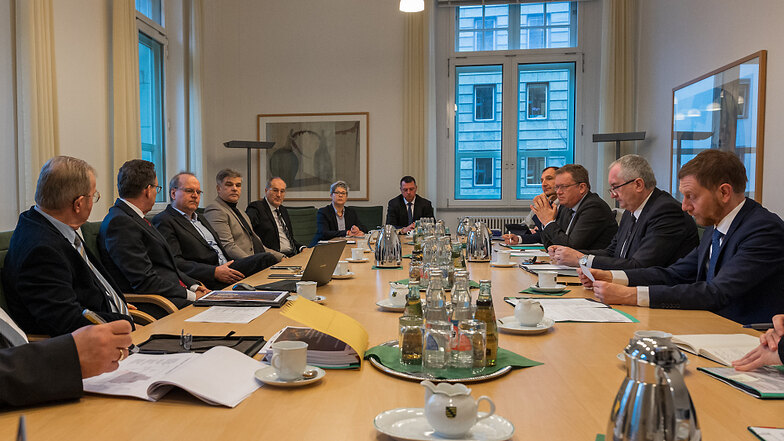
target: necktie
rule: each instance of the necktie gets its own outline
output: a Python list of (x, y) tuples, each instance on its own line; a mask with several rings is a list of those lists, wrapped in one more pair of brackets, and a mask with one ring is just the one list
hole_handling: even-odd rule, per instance
[(631, 217), (631, 224), (629, 229), (626, 235), (620, 251), (619, 258), (626, 258), (628, 253), (628, 246), (632, 236), (634, 229), (636, 225), (636, 218), (633, 214)]
[(254, 250), (254, 253), (264, 252), (265, 249), (261, 241), (256, 234), (255, 234), (238, 209), (237, 210), (236, 204), (232, 205), (228, 204), (237, 217), (241, 225), (246, 232), (251, 238)]
[(18, 328), (4, 310), (0, 309), (0, 339), (4, 338), (11, 347), (22, 345), (28, 342), (22, 331)]
[(714, 275), (715, 269), (719, 254), (720, 252), (721, 238), (725, 235), (714, 228), (712, 236), (711, 247), (711, 251), (707, 273), (706, 277), (706, 281), (710, 283)]
[(82, 239), (79, 234), (76, 234), (74, 240), (74, 246), (100, 283), (104, 290), (104, 293), (107, 297), (113, 311), (118, 312), (125, 315), (129, 315), (128, 309), (125, 303), (114, 290), (113, 288), (98, 270), (93, 265), (90, 261), (88, 256)]
[(568, 218), (569, 216), (569, 221), (567, 227), (565, 231), (567, 235), (571, 232), (570, 231), (575, 215), (575, 211), (572, 209), (568, 209), (567, 214)]
[(292, 245), (293, 243), (293, 239), (292, 234), (280, 212), (280, 208), (276, 208), (275, 211), (278, 220), (283, 227), (285, 233), (287, 238)]
[(413, 222), (413, 205), (411, 202), (407, 202), (407, 221), (408, 221), (407, 225), (411, 225)]

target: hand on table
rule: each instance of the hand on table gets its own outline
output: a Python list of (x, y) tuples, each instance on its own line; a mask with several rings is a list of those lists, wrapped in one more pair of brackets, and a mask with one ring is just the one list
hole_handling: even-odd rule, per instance
[(597, 279), (593, 284), (593, 291), (595, 296), (602, 302), (609, 305), (611, 304), (626, 305), (637, 305), (637, 291), (636, 287), (630, 287)]
[[(589, 269), (591, 273), (595, 280), (599, 281), (612, 282), (613, 278), (611, 272), (606, 270), (593, 269)], [(594, 286), (594, 282), (583, 273), (582, 269), (578, 267), (577, 270), (579, 279), (585, 288), (591, 288)]]
[(406, 234), (411, 231), (415, 228), (415, 223), (413, 223), (409, 225), (399, 230), (401, 234)]
[(551, 259), (551, 263), (555, 264), (564, 265), (575, 267), (579, 265), (579, 260), (584, 254), (569, 247), (556, 245), (551, 245), (548, 250)]
[(119, 360), (126, 358), (128, 354), (128, 347), (132, 344), (130, 323), (125, 320), (118, 320), (106, 324), (86, 326), (76, 330), (72, 334), (77, 351), (82, 374), (82, 378), (87, 378), (115, 370), (119, 367)]
[(501, 236), (504, 240), (504, 244), (505, 243), (509, 245), (514, 245), (519, 243), (519, 236), (515, 234), (508, 233)]
[(778, 365), (783, 363), (778, 354), (778, 346), (781, 342), (782, 335), (784, 335), (784, 315), (775, 315), (772, 320), (774, 328), (769, 330), (760, 336), (760, 345), (740, 359), (732, 362), (733, 367), (737, 370), (742, 371), (750, 371), (766, 365)]
[(237, 282), (246, 277), (240, 272), (236, 270), (229, 267), (234, 261), (233, 260), (226, 263), (215, 268), (214, 277), (217, 281), (228, 284), (232, 284)]
[(364, 236), (364, 233), (355, 225), (354, 225), (347, 231), (346, 236), (351, 237), (357, 237)]
[(199, 285), (195, 292), (196, 295), (196, 299), (198, 299), (212, 291), (203, 285)]

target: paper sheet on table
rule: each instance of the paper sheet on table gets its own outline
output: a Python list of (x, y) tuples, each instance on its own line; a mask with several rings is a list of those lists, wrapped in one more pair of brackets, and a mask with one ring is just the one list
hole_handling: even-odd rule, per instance
[(512, 257), (549, 257), (549, 255), (546, 251), (538, 250), (527, 250), (523, 251), (513, 251), (511, 254)]
[[(634, 321), (622, 313), (601, 303), (581, 298), (561, 298), (557, 299), (537, 298), (536, 300), (543, 306), (545, 316), (552, 319), (557, 322), (604, 322), (627, 323), (633, 323)], [(511, 298), (507, 301), (516, 305), (518, 299)]]
[(267, 311), (271, 307), (245, 307), (239, 308), (237, 307), (214, 306), (184, 321), (189, 322), (224, 323), (247, 324)]
[(784, 428), (763, 427), (753, 426), (749, 426), (747, 429), (760, 439), (766, 441), (784, 441)]
[(591, 272), (589, 268), (581, 262), (580, 265), (580, 267), (582, 271), (582, 273), (592, 281), (595, 281), (595, 279)]

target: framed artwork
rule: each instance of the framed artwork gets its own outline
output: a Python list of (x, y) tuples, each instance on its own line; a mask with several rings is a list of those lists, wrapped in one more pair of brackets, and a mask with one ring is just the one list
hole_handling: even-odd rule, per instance
[(699, 77), (673, 89), (672, 110), (672, 120), (671, 191), (679, 200), (682, 196), (678, 191), (677, 174), (682, 165), (705, 149), (718, 149), (735, 152), (746, 167), (748, 180), (745, 193), (749, 197), (761, 202), (762, 196), (762, 185), (766, 73), (766, 51), (762, 50)]
[(261, 152), (259, 156), (259, 194), (263, 193), (265, 182), (269, 177), (280, 176), (287, 184), (286, 200), (330, 200), (329, 187), (334, 181), (343, 180), (349, 185), (349, 200), (368, 200), (368, 117), (368, 112), (350, 113), (261, 114), (257, 116), (258, 140), (263, 141), (272, 141), (276, 143), (271, 149)]

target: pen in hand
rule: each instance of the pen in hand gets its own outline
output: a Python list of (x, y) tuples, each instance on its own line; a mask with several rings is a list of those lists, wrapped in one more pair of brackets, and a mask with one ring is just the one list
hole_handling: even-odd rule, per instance
[(764, 331), (765, 331), (769, 329), (774, 328), (774, 324), (772, 323), (752, 323), (754, 324), (749, 324), (743, 325), (743, 328), (750, 328), (755, 330)]
[[(108, 323), (101, 316), (92, 311), (88, 309), (84, 309), (82, 312), (83, 316), (92, 323), (96, 325), (104, 324)], [(140, 348), (132, 343), (128, 348), (128, 355), (138, 353), (140, 350)]]

